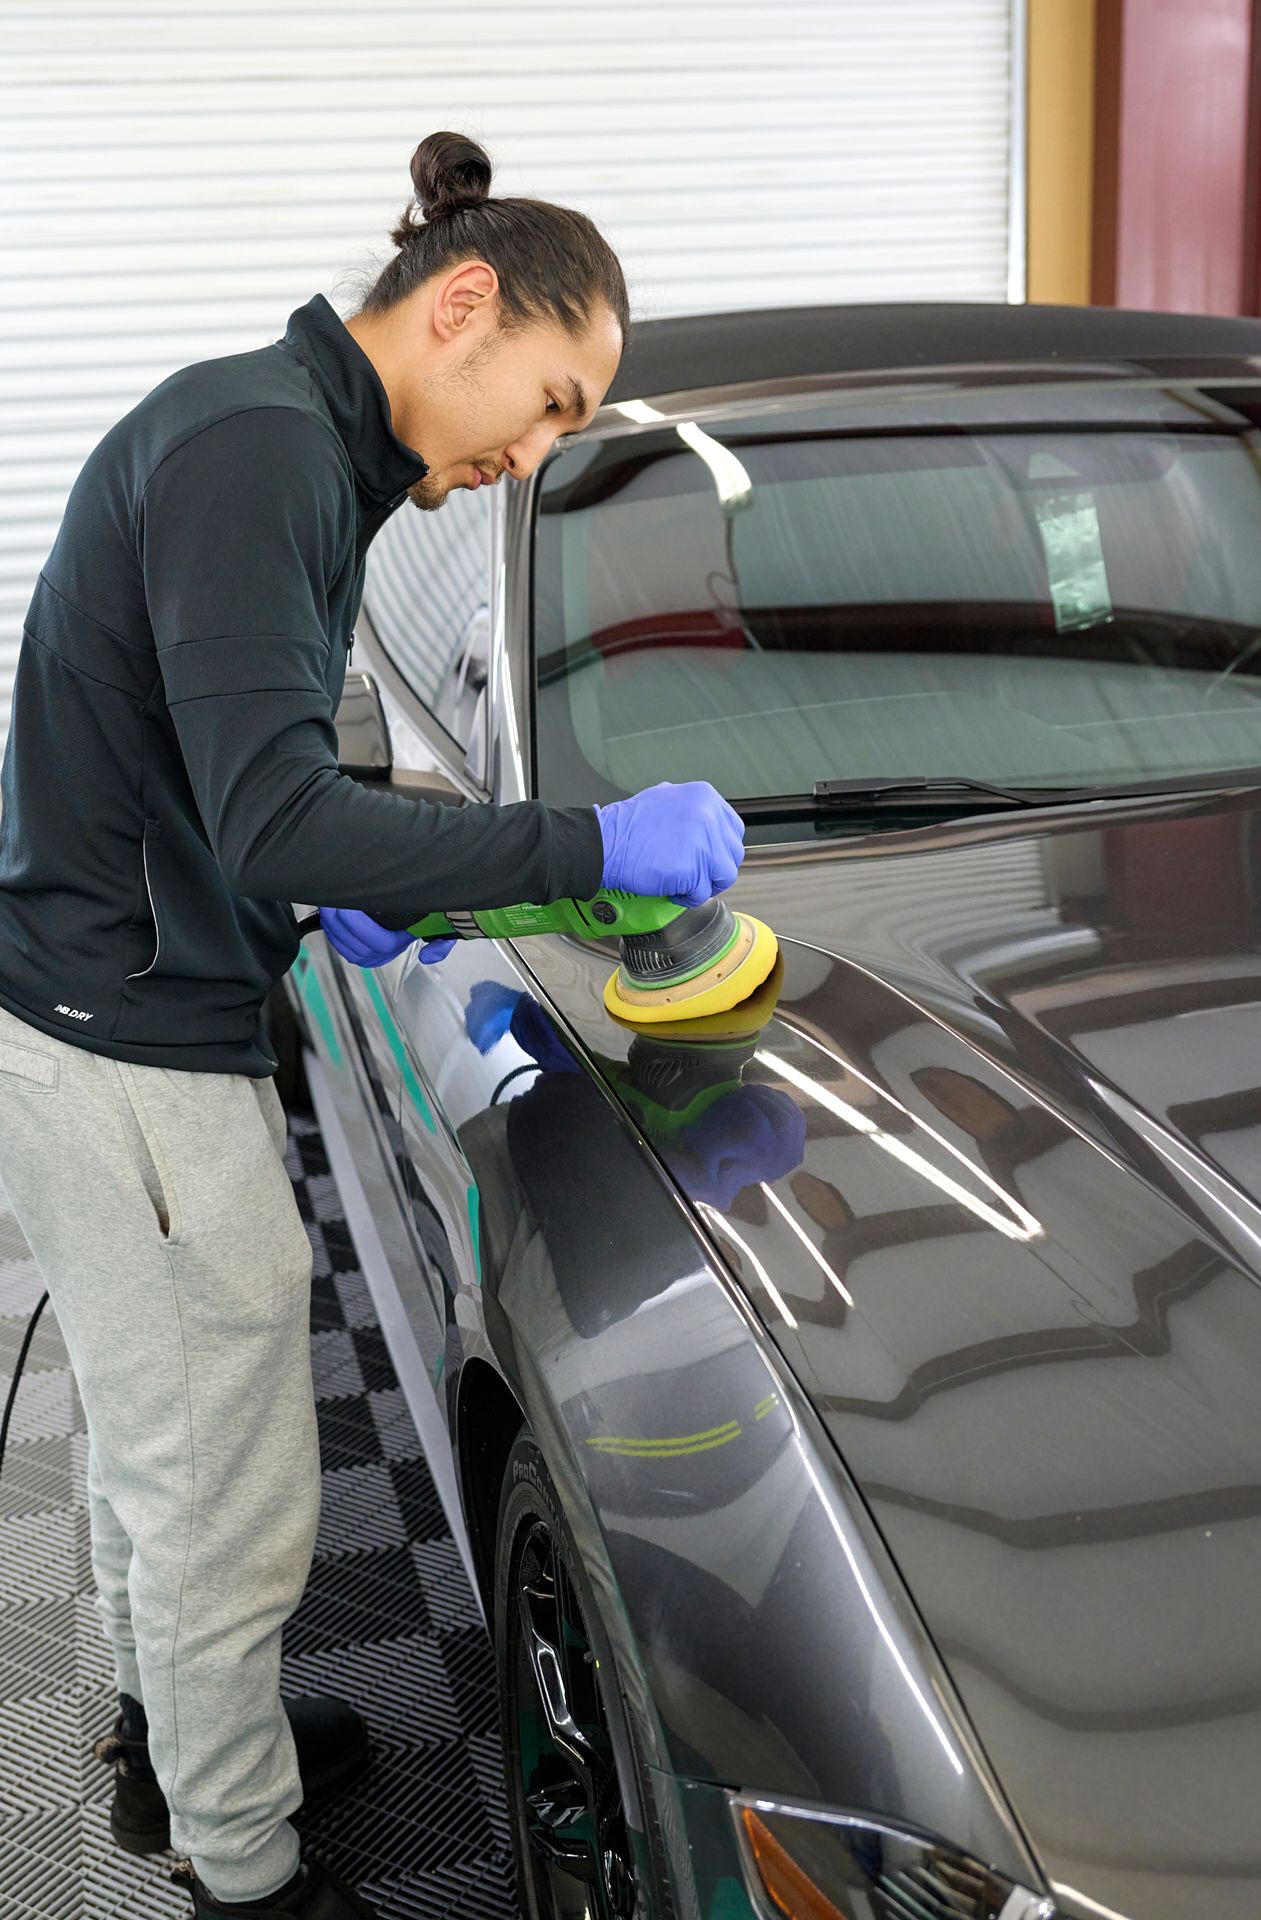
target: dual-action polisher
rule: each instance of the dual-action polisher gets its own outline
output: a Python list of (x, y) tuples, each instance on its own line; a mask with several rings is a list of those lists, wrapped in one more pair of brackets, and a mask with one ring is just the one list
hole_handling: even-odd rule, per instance
[[(752, 915), (733, 912), (718, 895), (696, 908), (613, 889), (602, 889), (589, 900), (563, 899), (547, 905), (523, 904), (504, 908), (428, 914), (405, 929), (420, 938), (514, 938), (558, 931), (586, 939), (618, 938), (621, 962), (605, 986), (604, 999), (609, 1013), (639, 1025), (691, 1019), (735, 1008), (768, 978), (779, 949), (772, 930)], [(300, 933), (318, 923), (318, 916), (300, 922)]]

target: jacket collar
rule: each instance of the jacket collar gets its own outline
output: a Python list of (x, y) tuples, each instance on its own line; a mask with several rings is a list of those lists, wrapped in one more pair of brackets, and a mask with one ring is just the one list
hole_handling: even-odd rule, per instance
[(427, 463), (394, 433), (387, 394), (374, 366), (325, 297), (319, 293), (291, 314), (281, 345), (295, 353), (313, 372), (333, 421), (345, 445), (361, 487), (375, 501), (393, 500), (428, 473)]

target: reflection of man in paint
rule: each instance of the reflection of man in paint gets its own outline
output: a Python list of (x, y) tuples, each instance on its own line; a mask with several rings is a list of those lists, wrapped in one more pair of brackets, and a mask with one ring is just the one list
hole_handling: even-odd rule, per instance
[(976, 1144), (985, 1165), (997, 1180), (1009, 1182), (1015, 1168), (1062, 1144), (1065, 1137), (1064, 1121), (1042, 1105), (1030, 1102), (1023, 1110), (975, 1076), (942, 1066), (928, 1066), (912, 1071), (911, 1080), (941, 1115), (959, 1127)]
[[(929, 1066), (911, 1072), (910, 1080), (940, 1114), (966, 1133), (995, 1180), (1011, 1185), (1015, 1169), (1063, 1142), (1064, 1124), (1058, 1117), (1036, 1104), (1021, 1110), (978, 1078), (947, 1067)], [(948, 1203), (903, 1205), (858, 1217), (837, 1185), (802, 1168), (793, 1174), (790, 1185), (803, 1214), (823, 1230), (820, 1251), (831, 1270), (843, 1280), (852, 1265), (868, 1254), (921, 1243), (931, 1232), (943, 1237), (972, 1231), (972, 1223)], [(831, 1294), (814, 1306), (805, 1298), (793, 1307), (799, 1318), (837, 1326), (844, 1320), (846, 1307)], [(757, 1204), (759, 1196), (746, 1193), (736, 1212)]]
[[(805, 1119), (799, 1107), (784, 1090), (742, 1081), (743, 1068), (753, 1056), (760, 1030), (716, 1041), (674, 1036), (667, 1027), (634, 1033), (626, 1062), (602, 1057), (597, 1063), (690, 1198), (725, 1212), (749, 1183), (777, 1180), (799, 1164), (805, 1151)], [(483, 1054), (507, 1033), (545, 1072), (574, 1074), (581, 1071), (543, 1009), (531, 996), (489, 979), (473, 987), (465, 1019), (470, 1036)]]

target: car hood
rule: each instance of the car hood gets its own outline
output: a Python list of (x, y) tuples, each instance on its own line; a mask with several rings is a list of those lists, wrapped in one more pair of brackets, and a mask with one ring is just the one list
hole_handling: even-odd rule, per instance
[(817, 842), (750, 858), (730, 899), (776, 928), (784, 964), (747, 1032), (627, 1034), (602, 1013), (609, 954), (574, 942), (547, 986), (686, 1193), (830, 1431), (875, 1515), (1052, 1881), (1115, 1913), (1166, 1920), (1210, 1909), (1217, 1920), (1261, 1909), (1261, 1637), (1255, 1628), (1261, 1557), (1261, 796), (1241, 792), (980, 817), (924, 829)]

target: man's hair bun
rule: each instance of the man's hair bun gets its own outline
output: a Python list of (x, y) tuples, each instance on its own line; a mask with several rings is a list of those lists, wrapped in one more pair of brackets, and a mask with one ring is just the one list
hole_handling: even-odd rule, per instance
[(489, 195), (494, 167), (486, 151), (475, 140), (449, 130), (429, 134), (413, 152), (410, 171), (414, 192), (391, 235), (397, 249), (365, 291), (358, 314), (387, 314), (433, 277), (469, 260), (484, 262), (497, 276), (496, 326), (508, 334), (545, 321), (578, 340), (605, 308), (611, 311), (625, 343), (631, 323), (625, 277), (615, 253), (591, 220), (581, 212), (536, 199)]
[(484, 201), (488, 198), (493, 172), (492, 163), (482, 147), (467, 137), (447, 130), (428, 135), (415, 150), (410, 169), (416, 199), (425, 222), (430, 222)]

